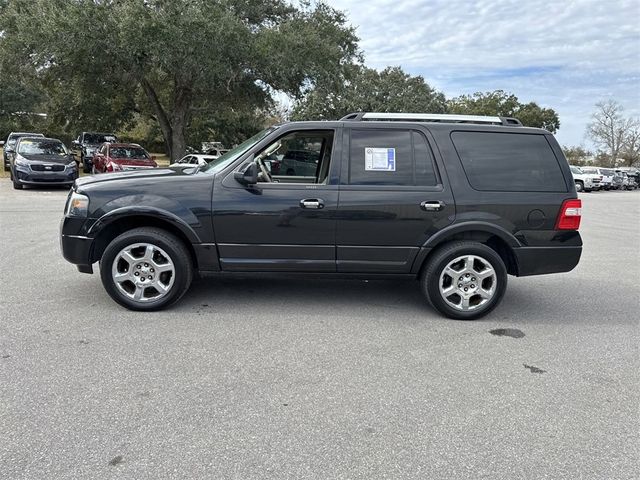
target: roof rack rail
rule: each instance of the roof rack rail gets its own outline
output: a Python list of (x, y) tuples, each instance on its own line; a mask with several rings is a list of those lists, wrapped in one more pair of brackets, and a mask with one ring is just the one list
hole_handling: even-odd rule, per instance
[(489, 124), (511, 126), (522, 126), (522, 124), (518, 119), (511, 117), (489, 116), (469, 115), (447, 114), (413, 113), (393, 113), (371, 112), (357, 112), (348, 114), (340, 119), (340, 121), (416, 121), (428, 122), (455, 123)]

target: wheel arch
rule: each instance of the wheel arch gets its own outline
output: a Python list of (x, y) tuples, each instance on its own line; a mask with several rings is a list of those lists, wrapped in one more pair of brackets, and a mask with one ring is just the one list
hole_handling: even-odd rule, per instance
[(505, 265), (508, 274), (517, 276), (518, 272), (518, 267), (516, 257), (512, 249), (520, 247), (520, 242), (512, 235), (504, 229), (493, 225), (476, 223), (465, 223), (456, 225), (435, 234), (425, 244), (423, 250), (425, 252), (416, 271), (419, 277), (428, 264), (434, 253), (449, 243), (457, 241), (473, 241), (481, 243), (490, 247), (501, 257)]
[(146, 227), (158, 228), (166, 231), (177, 237), (186, 247), (191, 257), (195, 269), (198, 269), (197, 258), (193, 245), (194, 241), (199, 242), (198, 238), (192, 230), (187, 226), (183, 226), (178, 222), (174, 221), (148, 213), (138, 212), (132, 212), (126, 215), (121, 215), (102, 222), (94, 240), (91, 251), (91, 263), (100, 260), (108, 244), (119, 235), (135, 228)]

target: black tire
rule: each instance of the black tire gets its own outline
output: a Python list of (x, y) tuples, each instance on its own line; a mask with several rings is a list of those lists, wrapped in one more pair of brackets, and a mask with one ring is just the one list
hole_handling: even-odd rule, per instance
[(3, 164), (4, 172), (6, 172), (10, 171), (10, 166), (8, 166), (3, 160)]
[[(192, 281), (194, 270), (191, 255), (182, 241), (169, 232), (158, 228), (144, 227), (128, 231), (115, 238), (106, 248), (100, 261), (100, 270), (101, 278), (104, 288), (114, 301), (131, 310), (142, 311), (153, 311), (162, 309), (178, 301), (187, 291)], [(169, 256), (175, 267), (175, 277), (169, 290), (161, 299), (144, 302), (136, 301), (122, 293), (116, 285), (111, 273), (114, 260), (120, 251), (128, 246), (137, 243), (146, 243), (161, 248)]]
[[(420, 281), (422, 290), (430, 304), (440, 313), (449, 318), (460, 320), (475, 320), (488, 314), (500, 303), (506, 290), (507, 282), (507, 272), (503, 260), (495, 250), (481, 243), (468, 241), (459, 241), (446, 244), (434, 252), (422, 272)], [(472, 310), (466, 311), (460, 310), (449, 305), (440, 293), (439, 283), (442, 272), (448, 264), (457, 258), (465, 255), (474, 255), (489, 263), (495, 272), (496, 285), (494, 294), (486, 303)]]
[(14, 179), (13, 173), (10, 169), (10, 179), (12, 182), (13, 188), (17, 190), (21, 190), (23, 189), (23, 185), (18, 182)]
[(577, 192), (581, 192), (584, 191), (584, 185), (582, 181), (576, 181), (575, 183), (575, 187)]
[(83, 171), (85, 174), (89, 174), (91, 171), (90, 167), (88, 165), (84, 156), (81, 156), (81, 162), (83, 166)]

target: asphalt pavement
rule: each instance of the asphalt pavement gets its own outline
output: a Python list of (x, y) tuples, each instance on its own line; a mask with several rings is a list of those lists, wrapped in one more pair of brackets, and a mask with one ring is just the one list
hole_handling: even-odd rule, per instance
[(173, 478), (251, 479), (521, 479), (638, 479), (640, 451), (639, 389), (640, 191), (583, 193), (583, 258), (573, 273), (510, 279), (504, 302), (487, 318), (472, 323), (442, 319), (425, 303), (415, 282), (260, 278), (209, 278), (196, 281), (182, 301), (170, 310), (153, 313), (130, 312), (115, 304), (104, 292), (98, 275), (81, 274), (61, 257), (58, 232), (66, 192), (61, 190), (13, 190), (7, 178), (0, 181), (0, 479), (150, 479)]

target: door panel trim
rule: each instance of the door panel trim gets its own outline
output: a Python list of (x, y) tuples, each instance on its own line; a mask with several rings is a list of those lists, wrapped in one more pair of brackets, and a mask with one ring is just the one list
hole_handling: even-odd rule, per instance
[(413, 246), (337, 246), (336, 252), (337, 258), (337, 271), (354, 273), (359, 272), (402, 273), (409, 273), (414, 260), (420, 249), (419, 247)]
[(234, 271), (283, 271), (336, 272), (335, 253), (335, 245), (302, 245), (248, 244), (218, 244), (221, 270)]

